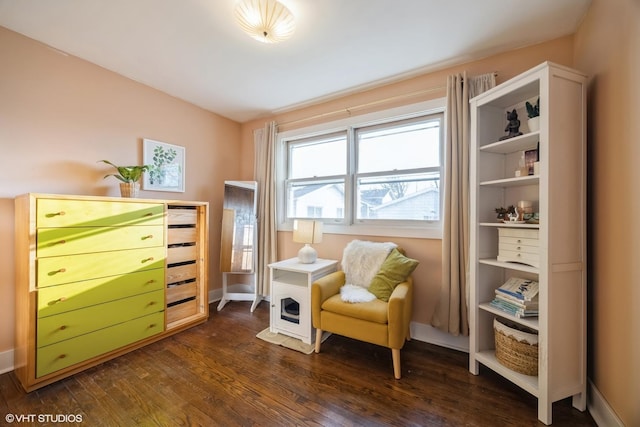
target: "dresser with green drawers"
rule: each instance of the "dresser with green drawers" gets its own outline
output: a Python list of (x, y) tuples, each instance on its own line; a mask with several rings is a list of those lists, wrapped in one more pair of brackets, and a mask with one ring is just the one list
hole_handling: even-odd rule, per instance
[(143, 199), (37, 194), (26, 194), (16, 198), (16, 328), (15, 373), (25, 390), (30, 391), (207, 320), (208, 316), (207, 285), (208, 255), (208, 203)]

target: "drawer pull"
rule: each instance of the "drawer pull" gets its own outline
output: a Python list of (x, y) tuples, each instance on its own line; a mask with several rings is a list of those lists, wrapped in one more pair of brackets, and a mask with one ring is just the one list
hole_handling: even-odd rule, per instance
[(152, 302), (149, 302), (148, 306), (152, 306), (156, 304), (156, 302), (154, 301), (150, 301)]
[(65, 325), (61, 325), (63, 326), (60, 326), (59, 330), (64, 330), (68, 327)]
[(517, 250), (521, 250), (521, 247), (519, 246), (518, 245)]
[(143, 215), (144, 217), (148, 217), (153, 216), (153, 212), (149, 212)]
[(153, 323), (149, 325), (150, 330), (151, 328), (155, 328), (157, 325), (154, 323)]
[(56, 275), (54, 274), (62, 273), (66, 272), (66, 268), (60, 268), (60, 269), (53, 271), (49, 272), (48, 275), (51, 276)]
[(153, 238), (153, 235), (146, 235), (148, 236), (144, 236), (140, 239), (142, 240), (145, 240)]
[(48, 218), (54, 217), (57, 216), (63, 216), (67, 213), (65, 211), (61, 211), (59, 212), (46, 214), (45, 216)]
[(62, 354), (58, 356), (58, 359), (63, 359), (67, 357), (67, 356), (66, 354)]
[(148, 281), (144, 284), (151, 284), (156, 282), (156, 280), (154, 279), (152, 279)]
[(153, 261), (154, 259), (154, 257), (149, 257), (147, 258), (142, 260), (141, 262), (144, 263), (149, 261)]
[(65, 244), (66, 242), (66, 240), (62, 239), (64, 240), (61, 240), (57, 242), (53, 243), (56, 244)]
[(48, 303), (49, 306), (56, 304), (60, 302), (64, 302), (66, 299), (66, 297), (61, 297)]

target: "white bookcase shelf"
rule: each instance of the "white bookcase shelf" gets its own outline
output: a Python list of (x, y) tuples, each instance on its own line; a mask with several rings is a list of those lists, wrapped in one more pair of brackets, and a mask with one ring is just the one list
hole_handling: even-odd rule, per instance
[(489, 259), (484, 258), (482, 259), (478, 259), (478, 263), (481, 264), (493, 266), (498, 267), (502, 269), (507, 269), (517, 271), (525, 272), (535, 274), (539, 274), (539, 269), (525, 264), (521, 264), (512, 262), (507, 262), (499, 261), (495, 258)]
[[(470, 371), (477, 376), (481, 364), (494, 371), (538, 398), (538, 419), (546, 424), (551, 424), (553, 403), (572, 396), (574, 408), (586, 410), (586, 140), (586, 76), (574, 70), (546, 62), (476, 97), (471, 100), (471, 130), (470, 313)], [(538, 374), (534, 376), (523, 375), (503, 365), (496, 357), (493, 321), (497, 318), (527, 327), (539, 333)], [(513, 276), (537, 280), (539, 284), (539, 317), (518, 318), (490, 305), (496, 289)], [(540, 219), (537, 224), (508, 224), (496, 222), (495, 208), (518, 204), (520, 200), (532, 201)], [(499, 261), (499, 254), (522, 250), (519, 242), (509, 247), (508, 235), (534, 236), (533, 245), (525, 249), (534, 251), (536, 267), (521, 263)], [(515, 172), (524, 151), (538, 149), (539, 175), (517, 176)], [(540, 98), (540, 129), (531, 133), (528, 128), (525, 101), (534, 103)], [(515, 109), (518, 113), (522, 135), (505, 140), (506, 112)], [(526, 236), (524, 245), (531, 244), (531, 238)]]
[(493, 350), (477, 352), (475, 355), (476, 360), (509, 380), (533, 395), (539, 395), (538, 376), (530, 376), (517, 373), (502, 365), (497, 359)]
[(534, 132), (530, 132), (510, 139), (494, 142), (479, 148), (481, 152), (504, 154), (508, 154), (520, 151), (535, 149), (539, 140), (539, 130)]
[(539, 176), (525, 176), (523, 177), (504, 178), (502, 179), (492, 180), (480, 182), (481, 186), (502, 188), (507, 187), (512, 187), (530, 185), (536, 185), (539, 180)]
[(486, 311), (494, 314), (499, 317), (505, 318), (513, 322), (519, 323), (537, 331), (539, 328), (539, 322), (538, 317), (518, 318), (514, 316), (508, 314), (492, 306), (489, 302), (479, 303), (479, 308)]
[(512, 228), (516, 229), (520, 228), (525, 229), (539, 229), (539, 224), (530, 223), (520, 224), (514, 224), (499, 222), (494, 222), (492, 223), (479, 223), (479, 226), (483, 227), (506, 228)]

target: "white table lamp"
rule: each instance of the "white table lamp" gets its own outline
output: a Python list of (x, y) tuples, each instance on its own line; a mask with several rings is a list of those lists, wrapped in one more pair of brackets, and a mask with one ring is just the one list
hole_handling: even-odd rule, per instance
[(293, 241), (299, 243), (304, 243), (305, 245), (298, 253), (298, 259), (300, 263), (306, 264), (310, 264), (315, 262), (317, 258), (317, 251), (309, 245), (313, 243), (318, 243), (322, 241), (322, 227), (323, 223), (321, 221), (307, 220), (295, 220), (293, 228)]

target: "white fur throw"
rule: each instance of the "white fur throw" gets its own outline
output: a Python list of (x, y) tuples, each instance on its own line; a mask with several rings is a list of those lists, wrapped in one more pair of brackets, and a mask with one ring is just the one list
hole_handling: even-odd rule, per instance
[(397, 245), (390, 242), (376, 242), (353, 240), (344, 248), (342, 263), (342, 268), (345, 273), (345, 283), (368, 288), (375, 275), (377, 274), (382, 264), (389, 254)]
[(349, 284), (346, 284), (340, 288), (341, 297), (342, 301), (350, 303), (354, 303), (367, 302), (375, 300), (376, 296), (368, 291), (368, 290), (362, 287)]

